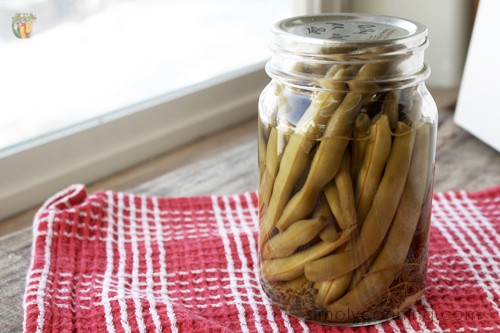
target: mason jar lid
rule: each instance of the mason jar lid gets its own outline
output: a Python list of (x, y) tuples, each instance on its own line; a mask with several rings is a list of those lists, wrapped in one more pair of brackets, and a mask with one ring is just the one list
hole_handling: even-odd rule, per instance
[(357, 44), (367, 44), (386, 45), (404, 43), (409, 43), (412, 39), (416, 42), (426, 38), (427, 34), (427, 29), (423, 24), (410, 20), (389, 16), (366, 14), (338, 13), (340, 14), (328, 14), (301, 16), (284, 19), (276, 23), (274, 27), (274, 34), (285, 38), (303, 42), (306, 38), (309, 43), (319, 43), (330, 46), (337, 46)]

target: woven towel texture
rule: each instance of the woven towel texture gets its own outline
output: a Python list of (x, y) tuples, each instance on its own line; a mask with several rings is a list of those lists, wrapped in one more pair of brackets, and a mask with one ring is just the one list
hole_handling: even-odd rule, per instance
[(257, 197), (255, 193), (225, 196), (178, 198), (160, 198), (110, 192), (98, 192), (88, 196), (84, 186), (75, 185), (59, 193), (47, 201), (35, 217), (32, 262), (27, 277), (24, 305), (24, 332), (323, 332), (500, 332), (500, 187), (473, 193), (463, 191), (434, 194), (427, 290), (423, 298), (403, 316), (382, 324), (357, 329), (328, 327), (302, 321), (289, 316), (270, 305), (258, 283), (257, 272)]

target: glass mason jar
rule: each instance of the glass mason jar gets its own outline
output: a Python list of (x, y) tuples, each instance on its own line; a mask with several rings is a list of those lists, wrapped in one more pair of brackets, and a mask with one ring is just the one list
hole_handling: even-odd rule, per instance
[(272, 57), (265, 68), (272, 80), (260, 96), (258, 141), (260, 181), (259, 192), (260, 219), (259, 249), (261, 286), (273, 304), (290, 314), (310, 321), (339, 325), (363, 325), (380, 322), (397, 316), (414, 304), (424, 292), (427, 261), (437, 125), (437, 108), (424, 83), (431, 71), (424, 63), (424, 50), (428, 44), (426, 27), (419, 23), (394, 17), (359, 14), (336, 14), (295, 17), (278, 22), (274, 27), (271, 45)]

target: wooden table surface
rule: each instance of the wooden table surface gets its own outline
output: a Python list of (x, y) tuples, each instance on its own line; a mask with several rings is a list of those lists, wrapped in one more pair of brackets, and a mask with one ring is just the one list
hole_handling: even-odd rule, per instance
[[(143, 182), (139, 185), (128, 189), (127, 192), (142, 194), (166, 196), (180, 196), (206, 194), (228, 194), (257, 189), (257, 152), (255, 135), (256, 125), (254, 120), (190, 145), (170, 154), (171, 158), (179, 160), (185, 154), (197, 154), (201, 157), (193, 163), (181, 166), (156, 178)], [(500, 154), (455, 125), (452, 119), (451, 105), (445, 105), (440, 107), (435, 184), (435, 191), (445, 191), (455, 189), (477, 190), (500, 184)], [(23, 318), (22, 301), (26, 274), (29, 266), (32, 237), (31, 227), (0, 237), (0, 332), (21, 332)], [(215, 148), (206, 149), (206, 142), (212, 142)]]

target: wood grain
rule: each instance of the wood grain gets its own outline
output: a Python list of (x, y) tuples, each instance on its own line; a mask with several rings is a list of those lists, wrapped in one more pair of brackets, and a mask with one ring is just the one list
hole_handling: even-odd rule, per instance
[[(183, 196), (207, 194), (227, 194), (255, 190), (257, 186), (257, 172), (256, 121), (251, 121), (201, 140), (89, 187), (89, 192), (99, 189), (125, 190), (133, 193), (164, 196)], [(438, 135), (435, 186), (435, 191), (445, 191), (453, 189), (477, 190), (500, 184), (500, 154), (455, 125), (452, 119), (452, 110), (457, 92), (435, 96), (440, 108), (439, 128)], [(31, 227), (0, 238), (0, 321), (3, 332), (20, 332), (22, 328), (22, 300), (26, 273), (30, 262), (31, 240)], [(32, 212), (27, 214), (32, 218)]]
[(30, 265), (32, 231), (31, 227), (16, 232), (0, 239), (0, 331), (5, 332), (22, 332), (23, 311), (22, 304), (26, 274)]

